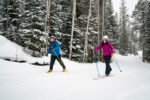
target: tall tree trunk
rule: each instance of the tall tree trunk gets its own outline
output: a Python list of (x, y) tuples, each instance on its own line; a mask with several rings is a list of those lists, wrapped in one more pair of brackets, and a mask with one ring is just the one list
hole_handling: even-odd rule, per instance
[[(100, 9), (99, 4), (100, 6), (99, 2), (100, 4), (99, 0), (97, 0), (97, 15), (98, 19), (97, 17), (98, 24), (98, 28), (97, 26), (98, 32), (98, 39), (97, 43), (99, 46), (100, 42)], [(100, 60), (100, 51), (98, 51), (98, 60)]]
[[(94, 42), (95, 36), (93, 32), (92, 37), (92, 44), (94, 47)], [(93, 63), (95, 59), (94, 58), (96, 57), (94, 57), (93, 51), (91, 51), (92, 53), (90, 54), (93, 54), (92, 56), (93, 60)]]
[(91, 15), (91, 6), (92, 0), (90, 0), (90, 4), (89, 11), (88, 20), (86, 29), (85, 40), (84, 52), (83, 57), (83, 62), (87, 62), (87, 57), (88, 49), (87, 51), (88, 39), (88, 35), (89, 23)]
[(47, 8), (46, 12), (45, 25), (45, 29), (44, 30), (46, 38), (46, 42), (45, 55), (47, 54), (48, 44), (48, 40), (50, 29), (50, 21), (49, 23), (50, 15), (50, 10), (51, 0), (47, 0)]
[[(101, 41), (104, 35), (105, 27), (105, 0), (103, 0), (102, 3), (102, 28)], [(100, 53), (100, 60), (101, 62), (103, 58), (102, 55), (102, 50)]]
[(70, 51), (69, 58), (71, 61), (72, 55), (72, 46), (73, 36), (74, 28), (74, 24), (76, 13), (76, 0), (73, 0), (73, 6), (72, 19), (72, 29), (71, 34), (70, 47)]

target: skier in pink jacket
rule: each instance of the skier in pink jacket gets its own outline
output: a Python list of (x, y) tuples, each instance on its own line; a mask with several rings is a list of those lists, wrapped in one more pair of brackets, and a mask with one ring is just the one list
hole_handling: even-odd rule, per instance
[(97, 51), (101, 49), (102, 47), (104, 59), (106, 64), (106, 71), (105, 72), (106, 76), (110, 76), (109, 75), (112, 70), (112, 69), (110, 65), (111, 56), (115, 55), (112, 53), (114, 52), (112, 44), (108, 41), (108, 36), (104, 36), (103, 39), (103, 40), (98, 47), (94, 48), (92, 45), (91, 49), (93, 49)]

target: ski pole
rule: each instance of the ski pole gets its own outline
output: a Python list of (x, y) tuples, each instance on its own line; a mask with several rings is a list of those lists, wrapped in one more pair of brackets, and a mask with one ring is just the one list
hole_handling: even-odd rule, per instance
[(63, 66), (65, 66), (56, 53), (54, 49), (52, 49), (58, 59)]
[(122, 72), (122, 70), (121, 70), (119, 65), (117, 61), (113, 55), (113, 57), (117, 65), (120, 72)]
[(96, 62), (97, 73), (98, 71), (98, 77), (100, 77), (100, 74), (97, 62), (96, 61), (96, 55), (93, 49), (94, 59), (95, 64)]

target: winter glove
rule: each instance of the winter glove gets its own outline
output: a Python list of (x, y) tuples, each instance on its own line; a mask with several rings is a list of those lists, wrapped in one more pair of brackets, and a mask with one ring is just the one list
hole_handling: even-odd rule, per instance
[(48, 54), (48, 57), (50, 57), (50, 54)]
[(91, 46), (91, 50), (94, 50), (94, 46)]
[(114, 53), (112, 53), (111, 56), (114, 56)]

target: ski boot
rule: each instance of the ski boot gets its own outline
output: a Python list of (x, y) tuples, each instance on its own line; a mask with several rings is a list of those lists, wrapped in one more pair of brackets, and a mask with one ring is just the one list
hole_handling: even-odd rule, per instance
[(62, 72), (65, 72), (66, 70), (66, 68), (63, 68)]
[(49, 73), (53, 71), (50, 69), (46, 72)]

